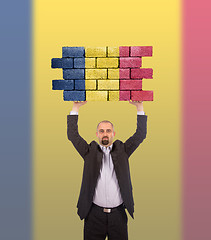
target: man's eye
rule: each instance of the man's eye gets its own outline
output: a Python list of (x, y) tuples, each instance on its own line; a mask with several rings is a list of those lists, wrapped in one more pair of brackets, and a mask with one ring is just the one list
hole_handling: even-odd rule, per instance
[(99, 130), (100, 133), (103, 133), (105, 131), (103, 130)]
[(107, 132), (110, 133), (111, 131), (112, 130), (108, 129)]

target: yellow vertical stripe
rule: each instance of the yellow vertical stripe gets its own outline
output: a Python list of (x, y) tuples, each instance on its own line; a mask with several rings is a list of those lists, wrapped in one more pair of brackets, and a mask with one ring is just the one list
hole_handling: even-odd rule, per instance
[[(51, 91), (51, 83), (53, 79), (62, 79), (62, 69), (51, 69), (50, 64), (51, 58), (62, 57), (62, 46), (145, 46), (153, 46), (154, 52), (152, 57), (143, 57), (143, 67), (152, 67), (154, 71), (154, 80), (143, 80), (143, 90), (154, 90), (154, 102), (144, 102), (145, 111), (148, 116), (148, 131), (147, 138), (144, 142), (131, 157), (130, 161), (135, 203), (135, 221), (129, 219), (129, 238), (134, 240), (145, 239), (167, 240), (171, 239), (179, 240), (181, 231), (180, 222), (180, 101), (180, 2), (176, 0), (169, 1), (165, 0), (161, 1), (154, 0), (146, 1), (102, 1), (34, 0), (33, 38), (34, 46), (33, 53), (34, 71), (34, 101), (33, 116), (34, 126), (33, 130), (34, 174), (34, 209), (33, 219), (34, 225), (34, 240), (82, 239), (82, 231), (83, 223), (76, 214), (76, 205), (79, 193), (83, 164), (82, 160), (66, 137), (66, 116), (71, 109), (72, 103), (62, 101), (62, 91)], [(95, 138), (96, 125), (100, 120), (107, 119), (113, 122), (117, 133), (116, 138), (124, 140), (134, 132), (136, 120), (136, 111), (134, 107), (126, 102), (90, 102), (81, 108), (80, 113), (79, 126), (81, 135), (89, 142)]]

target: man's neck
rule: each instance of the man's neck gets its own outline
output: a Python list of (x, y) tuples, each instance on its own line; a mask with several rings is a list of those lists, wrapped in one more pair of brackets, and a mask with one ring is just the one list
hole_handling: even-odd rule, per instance
[(99, 143), (99, 144), (101, 148), (104, 147), (109, 148), (107, 147), (112, 147), (113, 143), (112, 143), (108, 145), (103, 145)]

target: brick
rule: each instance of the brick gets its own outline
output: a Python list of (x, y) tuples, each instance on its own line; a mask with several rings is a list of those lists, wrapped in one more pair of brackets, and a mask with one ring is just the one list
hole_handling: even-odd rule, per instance
[(131, 69), (131, 79), (140, 79), (144, 78), (147, 79), (152, 79), (153, 77), (153, 69), (149, 68), (144, 68), (140, 69)]
[(96, 59), (94, 58), (85, 58), (85, 68), (96, 68)]
[(84, 79), (84, 69), (63, 69), (63, 78), (66, 79), (80, 79), (78, 80)]
[(74, 68), (85, 68), (85, 58), (74, 58)]
[(88, 57), (106, 57), (106, 47), (86, 47), (85, 50), (85, 56)]
[(63, 93), (63, 97), (64, 101), (84, 101), (86, 100), (85, 91), (64, 91)]
[(136, 56), (141, 57), (152, 56), (152, 46), (132, 46), (131, 49), (130, 56), (134, 56), (134, 57)]
[(119, 91), (109, 91), (109, 101), (119, 101)]
[(131, 100), (134, 101), (153, 101), (153, 91), (131, 91)]
[(107, 69), (85, 69), (85, 78), (88, 79), (107, 79)]
[(119, 79), (119, 69), (108, 69), (108, 79)]
[(119, 91), (119, 100), (121, 101), (125, 101), (130, 100), (130, 91)]
[(142, 59), (139, 57), (120, 57), (120, 68), (140, 68), (142, 65)]
[(73, 68), (73, 59), (71, 58), (56, 58), (52, 59), (52, 68)]
[(120, 80), (120, 90), (142, 90), (142, 80)]
[(85, 51), (84, 47), (63, 47), (62, 50), (62, 56), (65, 57), (84, 57)]
[(108, 96), (108, 92), (106, 91), (86, 91), (86, 100), (89, 101), (107, 101)]
[(130, 69), (119, 69), (119, 79), (130, 79)]
[(108, 47), (108, 57), (119, 57), (119, 47)]
[(119, 90), (119, 80), (98, 80), (98, 90)]
[(62, 58), (52, 58), (51, 61), (51, 68), (62, 68)]
[(119, 63), (119, 59), (117, 58), (97, 58), (97, 68), (118, 68)]
[(71, 58), (53, 58), (52, 61), (52, 68), (73, 68), (73, 59)]
[(122, 57), (129, 57), (130, 47), (128, 46), (120, 46), (119, 49), (119, 56)]
[(85, 80), (85, 89), (88, 90), (96, 90), (97, 88), (96, 80)]
[(63, 70), (65, 68), (73, 68), (73, 58), (62, 58), (62, 66)]
[(53, 80), (52, 83), (52, 89), (55, 90), (73, 90), (74, 88), (74, 80)]
[(85, 80), (75, 80), (75, 90), (85, 90)]

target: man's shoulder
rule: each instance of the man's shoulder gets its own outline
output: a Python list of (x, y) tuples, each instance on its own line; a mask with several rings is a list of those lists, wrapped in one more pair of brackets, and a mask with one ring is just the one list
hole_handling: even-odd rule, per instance
[(114, 149), (118, 149), (124, 147), (124, 143), (120, 140), (118, 139), (113, 142), (113, 147)]
[(92, 142), (91, 141), (89, 145), (94, 147), (95, 146), (99, 145), (94, 139)]
[(96, 149), (95, 150), (97, 149), (100, 150), (100, 147), (98, 143), (94, 140), (91, 142), (90, 142), (89, 146), (90, 150)]
[(124, 143), (120, 140), (118, 139), (114, 141), (113, 144), (117, 145), (122, 144)]

